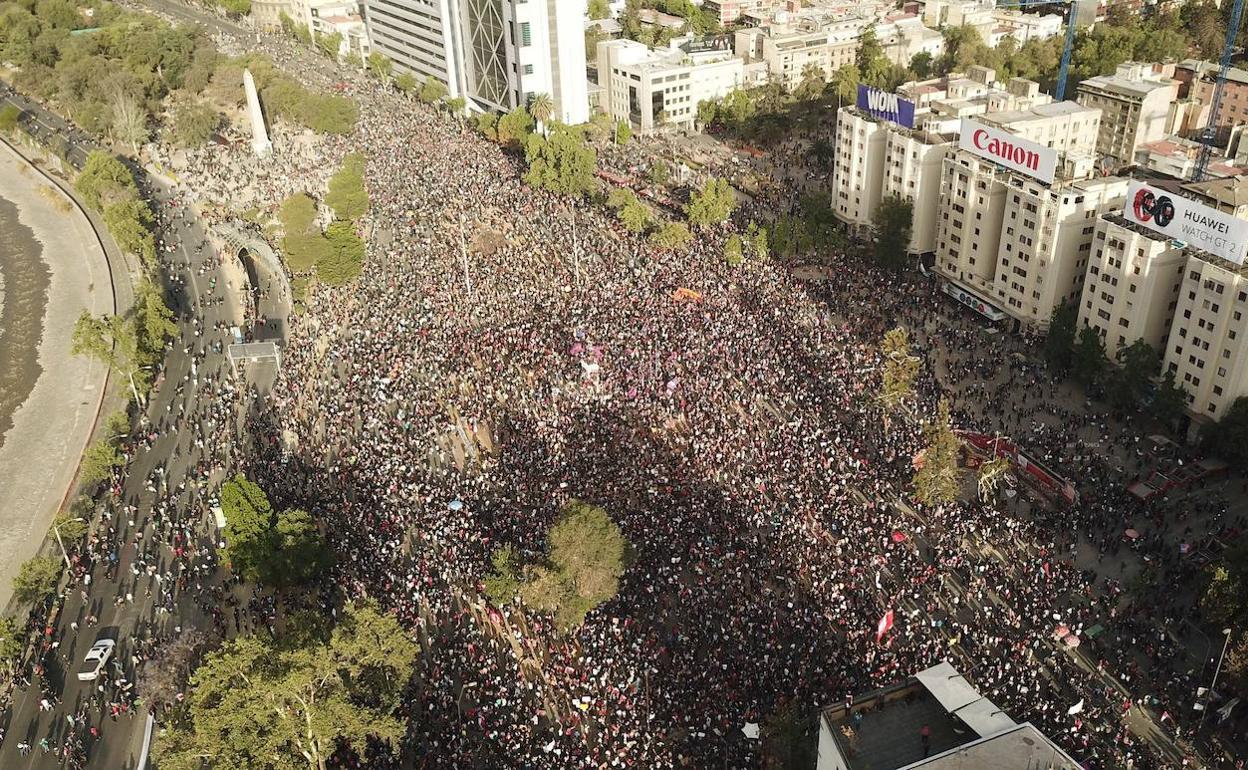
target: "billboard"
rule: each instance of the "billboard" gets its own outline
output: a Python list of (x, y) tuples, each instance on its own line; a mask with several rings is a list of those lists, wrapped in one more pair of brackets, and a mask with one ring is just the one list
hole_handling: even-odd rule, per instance
[(907, 128), (914, 128), (915, 107), (914, 103), (889, 92), (862, 84), (858, 84), (856, 107), (875, 118), (888, 121)]
[(691, 54), (719, 51), (732, 53), (734, 37), (730, 34), (721, 34), (692, 38), (679, 44), (679, 48), (686, 53)]
[(1151, 186), (1139, 181), (1132, 181), (1128, 188), (1127, 200), (1123, 214), (1124, 218), (1174, 239), (1224, 258), (1236, 264), (1243, 264), (1248, 244), (1248, 221), (1239, 219), (1210, 207)]
[(959, 138), (959, 148), (1015, 171), (1022, 173), (1049, 184), (1054, 181), (1057, 163), (1057, 151), (997, 128), (963, 118)]

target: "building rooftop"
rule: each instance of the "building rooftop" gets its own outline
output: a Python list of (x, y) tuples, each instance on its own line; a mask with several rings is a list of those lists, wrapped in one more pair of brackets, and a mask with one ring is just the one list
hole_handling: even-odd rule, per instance
[(1237, 176), (1201, 182), (1194, 182), (1182, 185), (1183, 189), (1233, 208), (1248, 205), (1248, 176)]
[(997, 706), (979, 694), (951, 664), (943, 662), (901, 682), (824, 710), (821, 715), (820, 763), (824, 763), (826, 751), (836, 754), (826, 758), (852, 770), (1023, 770), (1044, 766), (1056, 770), (1077, 770), (1079, 765), (1031, 724), (1017, 724)]
[(1174, 87), (1174, 81), (1168, 78), (1162, 79), (1143, 79), (1137, 80), (1115, 75), (1105, 75), (1086, 79), (1079, 84), (1078, 90), (1097, 90), (1114, 94), (1136, 98), (1142, 98), (1155, 91)]
[[(1214, 78), (1219, 70), (1219, 64), (1195, 59), (1184, 59), (1176, 67), (1192, 71), (1203, 77)], [(1229, 67), (1226, 80), (1242, 84), (1248, 84), (1248, 71), (1233, 67)]]

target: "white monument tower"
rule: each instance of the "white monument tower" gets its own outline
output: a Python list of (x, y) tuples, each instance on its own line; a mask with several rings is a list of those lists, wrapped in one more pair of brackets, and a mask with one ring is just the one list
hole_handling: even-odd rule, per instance
[(249, 70), (245, 70), (243, 78), (248, 112), (251, 120), (253, 137), (252, 142), (253, 149), (259, 158), (267, 157), (271, 153), (272, 147), (271, 141), (269, 140), (253, 77)]

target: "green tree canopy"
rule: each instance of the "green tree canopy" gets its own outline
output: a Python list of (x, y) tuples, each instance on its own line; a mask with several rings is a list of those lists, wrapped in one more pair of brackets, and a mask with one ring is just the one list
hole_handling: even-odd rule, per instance
[(337, 286), (344, 285), (355, 279), (361, 272), (366, 250), (364, 241), (357, 233), (354, 223), (336, 218), (328, 227), (324, 239), (328, 245), (328, 253), (317, 265), (317, 275), (319, 279), (331, 285)]
[(1078, 316), (1078, 307), (1073, 303), (1056, 306), (1052, 313), (1047, 333), (1042, 350), (1048, 365), (1059, 375), (1065, 374), (1072, 366)]
[(22, 629), (13, 617), (7, 616), (0, 616), (0, 665), (12, 665), (21, 655), (25, 642), (25, 636)]
[(170, 770), (199, 770), (205, 757), (216, 767), (244, 767), (259, 770), (325, 770), (330, 756), (341, 746), (350, 746), (362, 755), (372, 739), (394, 755), (406, 728), (396, 709), (401, 691), (411, 675), (420, 649), (391, 616), (381, 614), (373, 604), (348, 605), (327, 643), (309, 635), (273, 642), (254, 636), (243, 636), (227, 642), (221, 650), (208, 654), (192, 676), (186, 706), (168, 726), (155, 750), (161, 767)]
[(223, 117), (215, 108), (203, 102), (197, 101), (187, 101), (180, 104), (174, 109), (172, 135), (175, 144), (182, 147), (199, 147), (209, 142), (221, 123)]
[(387, 57), (377, 51), (371, 51), (367, 57), (366, 64), (368, 71), (371, 75), (379, 80), (385, 81), (391, 74), (393, 67), (393, 62)]
[(874, 249), (875, 257), (880, 264), (893, 270), (901, 270), (905, 265), (910, 242), (913, 211), (912, 202), (897, 195), (883, 197), (876, 211), (874, 227), (875, 240)]
[(1220, 457), (1233, 464), (1239, 466), (1248, 462), (1248, 397), (1238, 397), (1230, 406), (1217, 422), (1207, 428), (1203, 441), (1205, 450)]
[(948, 403), (942, 399), (936, 417), (924, 426), (926, 447), (922, 454), (921, 464), (914, 477), (915, 498), (927, 505), (947, 504), (955, 501), (960, 491), (963, 472), (959, 460), (961, 442), (953, 431)]
[(94, 210), (101, 211), (113, 204), (129, 200), (137, 196), (137, 186), (129, 169), (116, 157), (102, 150), (93, 150), (89, 154), (85, 164), (75, 181), (75, 189)]
[(685, 249), (690, 243), (692, 236), (687, 225), (681, 222), (666, 222), (650, 236), (650, 241), (655, 247), (666, 250), (676, 251)]
[(736, 198), (734, 190), (726, 179), (712, 177), (701, 190), (692, 192), (690, 203), (686, 207), (686, 214), (692, 226), (701, 227), (717, 224), (727, 221), (736, 206)]
[(1085, 326), (1079, 330), (1072, 354), (1073, 372), (1076, 378), (1086, 386), (1090, 387), (1098, 384), (1103, 373), (1108, 363), (1105, 353), (1104, 344), (1101, 336), (1096, 330), (1089, 326)]
[(55, 556), (36, 556), (21, 564), (18, 573), (14, 576), (12, 585), (15, 598), (22, 603), (33, 603), (51, 594), (55, 589), (60, 576), (62, 563), (61, 559)]
[(521, 595), (528, 604), (552, 612), (560, 628), (569, 629), (580, 625), (590, 610), (614, 597), (618, 590), (619, 579), (624, 570), (627, 544), (621, 531), (602, 508), (579, 501), (573, 501), (567, 505), (548, 533), (549, 548), (546, 562), (533, 567), (520, 589)]
[(221, 488), (220, 504), (227, 523), (224, 533), (226, 545), (224, 553), (226, 559), (233, 569), (247, 580), (255, 582), (265, 575), (275, 549), (272, 534), (276, 516), (268, 497), (261, 488), (241, 474), (237, 474), (234, 478), (226, 481)]
[(596, 185), (597, 154), (593, 147), (589, 146), (580, 130), (556, 122), (548, 136), (530, 134), (525, 141), (525, 156), (529, 167), (524, 180), (531, 186), (574, 197), (582, 197), (594, 189)]
[(355, 222), (368, 211), (369, 199), (364, 183), (365, 161), (363, 154), (352, 153), (344, 157), (341, 167), (329, 180), (325, 202), (334, 212), (337, 218)]
[(1152, 378), (1159, 374), (1161, 363), (1161, 358), (1158, 352), (1145, 341), (1141, 339), (1118, 351), (1117, 356), (1120, 365), (1112, 371), (1107, 379), (1106, 394), (1110, 403), (1116, 408), (1123, 410), (1135, 409), (1152, 389)]

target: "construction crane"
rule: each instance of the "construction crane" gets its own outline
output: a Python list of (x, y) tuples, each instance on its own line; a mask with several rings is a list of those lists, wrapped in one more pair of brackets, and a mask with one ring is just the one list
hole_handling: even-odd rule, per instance
[(1030, 7), (1042, 5), (1068, 5), (1064, 44), (1055, 89), (1055, 101), (1063, 101), (1065, 97), (1066, 84), (1071, 60), (1076, 28), (1076, 13), (1079, 0), (1020, 0), (1016, 2), (998, 2), (995, 7), (1025, 9)]
[(1207, 122), (1201, 133), (1201, 147), (1199, 151), (1198, 160), (1192, 174), (1192, 181), (1204, 181), (1217, 137), (1217, 117), (1241, 19), (1244, 0), (1235, 0), (1232, 10), (1230, 22), (1227, 28), (1220, 66), (1214, 85)]

